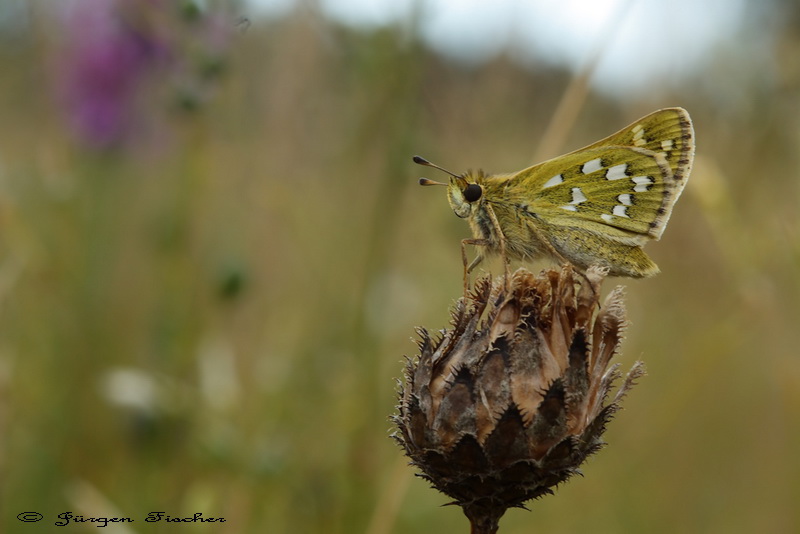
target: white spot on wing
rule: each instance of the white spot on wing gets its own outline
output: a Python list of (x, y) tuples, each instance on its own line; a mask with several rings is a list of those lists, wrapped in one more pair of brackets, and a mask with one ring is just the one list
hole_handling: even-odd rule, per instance
[(633, 142), (634, 146), (642, 146), (646, 144), (646, 140), (642, 138), (645, 132), (641, 125), (637, 125), (631, 130), (634, 134), (633, 138)]
[(577, 207), (576, 205), (568, 204), (570, 205), (566, 205), (560, 206), (560, 208), (565, 210), (572, 211), (577, 211)]
[(629, 206), (632, 205), (631, 196), (630, 194), (619, 194), (617, 198), (620, 203), (625, 206)]
[(671, 150), (673, 147), (673, 141), (670, 139), (666, 140), (662, 140), (661, 143), (662, 150), (667, 151)]
[(628, 216), (626, 212), (627, 208), (626, 206), (622, 205), (616, 205), (613, 209), (613, 214), (620, 217), (624, 217), (628, 218)]
[(583, 193), (580, 188), (576, 187), (572, 189), (572, 201), (569, 203), (576, 205), (588, 200), (586, 196)]
[(616, 180), (621, 179), (626, 177), (625, 172), (627, 168), (627, 164), (622, 164), (616, 165), (608, 168), (606, 175), (606, 179), (611, 180)]
[(543, 188), (547, 188), (563, 183), (563, 176), (560, 174), (558, 174), (549, 179), (542, 187)]
[(582, 167), (582, 174), (588, 174), (602, 169), (602, 163), (600, 158), (596, 158), (585, 163)]
[(639, 176), (631, 178), (631, 179), (635, 185), (634, 190), (636, 192), (644, 192), (648, 191), (648, 187), (654, 183), (652, 179), (648, 176)]
[(603, 213), (605, 214), (601, 214), (601, 218), (609, 222), (613, 220), (613, 218), (611, 215), (607, 214)]

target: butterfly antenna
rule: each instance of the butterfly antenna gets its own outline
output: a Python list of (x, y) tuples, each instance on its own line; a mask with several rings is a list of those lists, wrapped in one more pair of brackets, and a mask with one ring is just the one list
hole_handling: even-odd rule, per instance
[[(413, 156), (413, 161), (419, 165), (428, 166), (439, 170), (454, 177), (458, 178), (459, 176), (437, 165), (432, 163), (424, 158), (420, 156)], [(431, 185), (442, 185), (446, 186), (447, 184), (430, 180), (426, 178), (420, 178), (419, 181), (420, 185), (428, 186)]]

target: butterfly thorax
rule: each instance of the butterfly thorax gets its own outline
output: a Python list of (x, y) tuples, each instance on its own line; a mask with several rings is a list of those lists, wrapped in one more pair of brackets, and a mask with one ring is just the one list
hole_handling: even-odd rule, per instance
[[(529, 210), (524, 197), (515, 196), (511, 174), (488, 175), (481, 171), (465, 173), (460, 179), (451, 179), (450, 198), (451, 206), (456, 214), (468, 220), (474, 238), (484, 240), (486, 244), (478, 250), (478, 254), (483, 257), (500, 253), (500, 237), (487, 207), (489, 205), (500, 226), (506, 232), (514, 235), (507, 235), (507, 254), (513, 259), (530, 259), (547, 253), (548, 247), (541, 243), (534, 232), (529, 231), (531, 225), (536, 225), (536, 214)], [(481, 189), (479, 199), (470, 202), (463, 192), (471, 184), (479, 185)], [(527, 219), (523, 225), (520, 219)], [(524, 235), (518, 235), (521, 231)]]

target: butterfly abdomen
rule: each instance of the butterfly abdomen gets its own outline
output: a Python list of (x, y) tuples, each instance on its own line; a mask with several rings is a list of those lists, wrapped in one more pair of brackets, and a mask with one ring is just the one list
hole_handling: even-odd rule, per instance
[(638, 278), (653, 276), (659, 272), (659, 268), (638, 245), (629, 245), (577, 227), (566, 227), (546, 224), (542, 229), (550, 238), (550, 243), (557, 252), (575, 266), (584, 271), (592, 264), (598, 264), (609, 268), (609, 276), (620, 276)]

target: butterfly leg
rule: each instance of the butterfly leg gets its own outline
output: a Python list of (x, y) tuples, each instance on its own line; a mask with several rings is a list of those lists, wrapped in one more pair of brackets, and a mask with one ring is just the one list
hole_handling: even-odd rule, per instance
[(506, 250), (506, 238), (503, 232), (492, 207), (490, 203), (486, 203), (485, 206), (499, 241), (500, 254), (504, 268), (504, 287), (506, 291), (506, 294), (509, 294), (510, 286), (510, 274), (509, 261)]
[(537, 226), (532, 224), (529, 227), (533, 232), (536, 238), (547, 250), (547, 252), (563, 266), (565, 264), (571, 264), (562, 254), (558, 252), (555, 248), (542, 232), (541, 232)]
[(462, 259), (464, 270), (463, 276), (464, 288), (464, 294), (466, 295), (469, 289), (469, 273), (482, 261), (483, 257), (480, 253), (471, 263), (468, 263), (466, 248), (467, 245), (483, 246), (487, 246), (491, 243), (485, 239), (479, 239), (472, 238), (468, 239), (461, 240), (461, 247)]
[(535, 225), (531, 225), (530, 228), (534, 233), (536, 237), (544, 246), (547, 249), (548, 253), (560, 263), (562, 267), (566, 265), (571, 265), (574, 271), (578, 273), (587, 283), (589, 288), (595, 293), (594, 286), (592, 282), (587, 276), (584, 269), (579, 268), (573, 264), (560, 253), (554, 247), (544, 236)]

